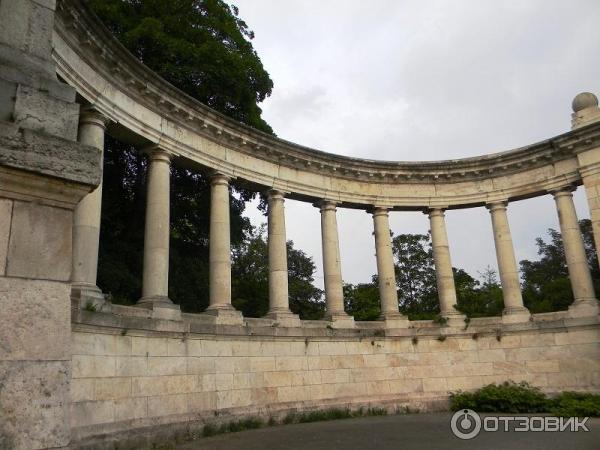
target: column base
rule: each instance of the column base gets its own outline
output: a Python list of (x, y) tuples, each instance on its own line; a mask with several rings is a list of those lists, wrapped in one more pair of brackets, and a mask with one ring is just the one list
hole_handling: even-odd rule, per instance
[(446, 319), (445, 324), (446, 327), (457, 328), (462, 328), (464, 329), (467, 324), (466, 320), (466, 315), (455, 310), (450, 312), (443, 312), (439, 315), (445, 319)]
[(502, 323), (507, 324), (522, 323), (530, 321), (531, 317), (529, 310), (525, 307), (513, 307), (509, 308), (504, 308), (502, 315)]
[(345, 313), (335, 313), (333, 314), (329, 314), (325, 316), (325, 320), (330, 322), (329, 326), (336, 329), (345, 328), (354, 328), (355, 324), (354, 317), (349, 315)]
[(205, 310), (203, 314), (211, 318), (212, 323), (216, 325), (243, 325), (244, 323), (243, 316), (241, 312), (237, 310), (231, 305), (213, 305), (215, 306), (210, 306)]
[(84, 283), (74, 283), (71, 287), (71, 300), (77, 303), (79, 309), (98, 311), (100, 311), (106, 303), (105, 296), (99, 288), (95, 285)]
[(593, 298), (592, 299), (588, 299), (576, 301), (568, 307), (568, 314), (570, 318), (589, 317), (597, 316), (600, 312), (600, 305), (597, 299)]
[(174, 304), (167, 296), (152, 296), (150, 297), (142, 297), (138, 302), (136, 306), (142, 308), (151, 309), (153, 318), (167, 320), (181, 320), (181, 313), (179, 305)]
[(385, 329), (409, 328), (410, 322), (408, 318), (404, 315), (400, 313), (382, 314), (379, 319), (385, 323)]
[(278, 311), (277, 310), (273, 311), (269, 311), (265, 317), (271, 319), (275, 321), (275, 326), (284, 327), (290, 327), (297, 328), (301, 327), (301, 321), (298, 315), (293, 313), (289, 310), (282, 310)]

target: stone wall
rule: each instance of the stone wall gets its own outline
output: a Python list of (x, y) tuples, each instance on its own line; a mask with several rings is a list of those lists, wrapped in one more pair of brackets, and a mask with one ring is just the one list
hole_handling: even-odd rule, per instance
[(449, 392), (474, 389), (489, 383), (507, 380), (526, 381), (549, 392), (568, 390), (600, 391), (600, 327), (597, 319), (556, 319), (496, 328), (489, 320), (449, 334), (435, 324), (417, 322), (402, 336), (384, 336), (377, 329), (333, 330), (318, 327), (308, 322), (292, 336), (267, 336), (250, 323), (243, 327), (223, 329), (217, 334), (206, 333), (207, 329), (190, 329), (189, 324), (139, 318), (123, 327), (122, 317), (116, 321), (107, 314), (82, 312), (88, 318), (74, 325), (72, 340), (71, 426), (74, 440), (81, 442), (94, 436), (148, 427), (158, 430), (158, 425), (189, 423), (195, 425), (241, 415), (280, 416), (290, 410), (343, 406), (383, 406), (391, 409), (404, 406), (422, 410), (447, 408)]

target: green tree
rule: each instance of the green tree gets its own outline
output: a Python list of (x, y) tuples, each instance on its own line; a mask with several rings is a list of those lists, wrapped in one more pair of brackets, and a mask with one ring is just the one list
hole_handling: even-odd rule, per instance
[(348, 314), (354, 316), (354, 319), (360, 321), (368, 321), (377, 320), (380, 316), (381, 312), (379, 291), (376, 280), (370, 283), (363, 283), (355, 285), (345, 283), (343, 288), (344, 292), (345, 309)]
[[(269, 306), (268, 281), (268, 247), (265, 237), (265, 229), (264, 225), (248, 232), (246, 239), (242, 240), (239, 245), (234, 248), (232, 263), (232, 304), (247, 317), (262, 317), (268, 312)], [(319, 319), (323, 316), (325, 309), (322, 299), (322, 291), (313, 286), (315, 268), (314, 261), (302, 251), (294, 248), (292, 241), (287, 241), (288, 263), (288, 273), (290, 308), (294, 313), (299, 314), (302, 319)]]
[[(524, 303), (532, 313), (537, 313), (564, 310), (574, 301), (560, 232), (553, 229), (548, 229), (549, 243), (540, 237), (536, 239), (540, 259), (536, 261), (522, 260), (520, 264), (523, 283), (522, 283)], [(600, 288), (600, 272), (591, 223), (587, 218), (579, 221), (588, 261), (596, 291)]]
[(399, 306), (401, 311), (412, 319), (423, 319), (432, 318), (439, 313), (439, 306), (432, 249), (429, 235), (417, 234), (401, 234), (393, 237), (392, 246), (395, 262), (396, 281), (398, 289)]
[(257, 105), (272, 93), (273, 83), (261, 62), (250, 41), (254, 38), (254, 34), (243, 20), (238, 17), (238, 9), (220, 0), (90, 0), (88, 4), (115, 35), (133, 54), (156, 73), (202, 103), (239, 121), (266, 132), (272, 132), (271, 128), (261, 117), (261, 110)]
[[(251, 44), (253, 34), (239, 17), (237, 9), (219, 0), (91, 0), (87, 3), (123, 44), (148, 67), (184, 92), (218, 111), (255, 128), (271, 133), (271, 128), (262, 118), (258, 104), (270, 95), (273, 84)], [(103, 204), (98, 285), (118, 303), (135, 303), (141, 294), (145, 198), (146, 159), (131, 145), (107, 137), (105, 153)], [(175, 160), (171, 170), (171, 240), (169, 297), (186, 311), (201, 312), (208, 304), (208, 246), (210, 190), (206, 177), (200, 173), (180, 167)], [(231, 234), (232, 246), (239, 245), (250, 230), (250, 222), (242, 216), (246, 201), (253, 197), (253, 193), (238, 189), (230, 198)]]
[(482, 317), (497, 316), (501, 315), (503, 308), (503, 303), (502, 290), (497, 278), (496, 271), (489, 266), (479, 273), (482, 282), (475, 279), (464, 270), (453, 268), (457, 294), (457, 309), (463, 313), (468, 317)]

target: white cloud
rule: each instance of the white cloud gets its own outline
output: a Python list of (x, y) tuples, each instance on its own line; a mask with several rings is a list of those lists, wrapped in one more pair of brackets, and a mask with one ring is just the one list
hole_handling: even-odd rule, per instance
[[(517, 1), (467, 0), (456, 2), (446, 0), (418, 1), (306, 0), (300, 1), (238, 0), (240, 15), (256, 33), (254, 45), (275, 85), (272, 96), (263, 103), (264, 116), (280, 137), (326, 151), (365, 158), (395, 160), (429, 160), (471, 156), (516, 148), (569, 130), (571, 101), (577, 93), (585, 90), (600, 93), (600, 26), (600, 10), (596, 0), (547, 0)], [(446, 213), (453, 263), (474, 274), (488, 265), (496, 266), (489, 214), (483, 207)], [(338, 217), (344, 278), (350, 282), (368, 281), (375, 270), (372, 220), (365, 212), (340, 210)], [(543, 235), (548, 227), (558, 227), (554, 204), (549, 196), (510, 204), (509, 217), (518, 259), (537, 257), (533, 238)], [(321, 264), (319, 211), (310, 205), (287, 201), (288, 236)], [(428, 232), (427, 218), (423, 214), (395, 212), (390, 215), (394, 233)], [(581, 187), (575, 195), (580, 218), (589, 216)], [(265, 220), (250, 210), (249, 214), (257, 224)]]

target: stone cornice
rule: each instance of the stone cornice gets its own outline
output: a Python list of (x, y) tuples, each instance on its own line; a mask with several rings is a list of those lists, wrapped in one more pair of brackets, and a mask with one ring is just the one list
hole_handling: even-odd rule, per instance
[[(383, 190), (388, 185), (444, 185), (486, 181), (522, 173), (530, 170), (543, 169), (576, 157), (577, 153), (600, 145), (600, 123), (591, 124), (538, 143), (512, 150), (478, 157), (438, 161), (408, 162), (379, 161), (341, 156), (312, 149), (280, 139), (246, 126), (211, 109), (185, 94), (152, 72), (131, 55), (86, 7), (78, 0), (61, 0), (58, 5), (56, 32), (66, 45), (99, 74), (135, 102), (154, 112), (170, 126), (193, 133), (223, 148), (300, 173), (315, 174), (326, 179), (342, 181), (348, 180), (365, 185), (381, 185)], [(134, 131), (143, 130), (144, 137), (165, 147), (174, 154), (193, 159), (214, 169), (233, 174), (240, 172), (226, 162), (212, 155), (198, 155), (194, 148), (187, 148), (162, 130), (163, 125), (152, 127), (140, 122)], [(55, 51), (55, 58), (61, 74), (76, 86), (82, 95), (109, 116), (125, 126), (141, 119), (135, 117), (123, 117), (115, 105), (105, 104), (103, 92), (88, 85), (67, 62), (64, 54)], [(298, 197), (322, 197), (327, 194), (309, 184), (301, 185), (289, 183), (285, 189), (298, 192)], [(239, 175), (259, 184), (272, 185), (273, 181), (262, 173), (247, 172)], [(545, 191), (546, 186), (536, 181), (541, 187), (529, 186), (523, 194), (515, 191), (506, 195), (515, 198)], [(378, 200), (371, 195), (347, 195), (358, 204), (372, 204)], [(464, 200), (448, 201), (449, 206), (483, 202), (481, 198), (466, 195)], [(549, 180), (550, 184), (560, 182), (579, 182), (576, 168), (566, 179)], [(381, 201), (388, 207), (400, 204), (396, 198)], [(339, 199), (348, 203), (348, 197)]]

